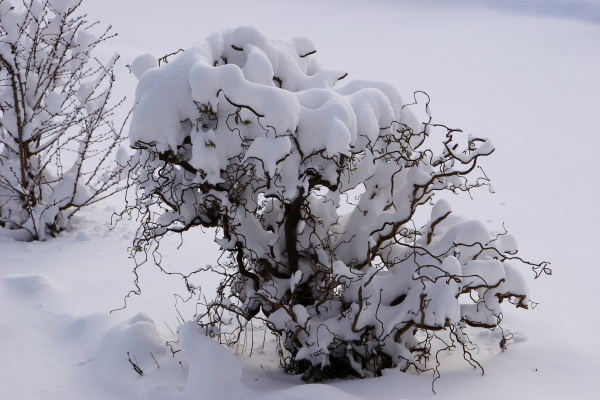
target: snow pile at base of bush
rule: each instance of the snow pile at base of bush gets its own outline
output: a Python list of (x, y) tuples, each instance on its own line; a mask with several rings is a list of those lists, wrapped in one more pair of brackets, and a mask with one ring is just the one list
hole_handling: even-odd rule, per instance
[(179, 344), (181, 348), (182, 357), (186, 359), (187, 369), (187, 380), (183, 390), (166, 386), (155, 389), (148, 394), (148, 400), (192, 399), (200, 396), (206, 399), (225, 399), (242, 398), (244, 390), (241, 384), (242, 364), (232, 353), (211, 339), (202, 334), (197, 324), (193, 322), (188, 322), (179, 327)]

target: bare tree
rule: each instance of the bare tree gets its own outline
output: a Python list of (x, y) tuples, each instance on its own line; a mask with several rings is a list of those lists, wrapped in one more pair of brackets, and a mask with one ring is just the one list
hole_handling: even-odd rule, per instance
[(118, 55), (103, 63), (92, 54), (98, 45), (115, 36), (109, 28), (98, 30), (99, 22), (90, 22), (81, 10), (81, 1), (22, 0), (16, 1), (0, 0), (0, 227), (16, 231), (26, 240), (43, 240), (49, 235), (54, 236), (66, 227), (70, 218), (83, 207), (96, 203), (123, 188), (119, 183), (122, 168), (114, 166), (114, 156), (121, 139), (121, 133), (112, 120), (115, 109), (123, 100), (112, 101), (111, 93), (115, 79), (113, 71)]
[[(243, 27), (217, 34), (160, 66), (146, 56), (136, 72), (140, 78), (130, 134), (138, 162), (136, 199), (125, 212), (136, 213), (142, 223), (132, 249), (140, 264), (156, 253), (160, 239), (168, 233), (181, 233), (196, 227), (215, 228), (215, 238), (224, 254), (210, 269), (224, 276), (216, 297), (195, 318), (207, 333), (230, 345), (239, 340), (248, 320), (262, 320), (279, 339), (281, 361), (286, 370), (313, 381), (337, 377), (378, 375), (386, 367), (437, 369), (437, 349), (461, 348), (467, 361), (476, 366), (466, 326), (497, 329), (502, 318), (500, 304), (504, 299), (521, 308), (530, 307), (527, 287), (516, 264), (525, 263), (538, 275), (550, 272), (546, 262), (531, 263), (517, 256), (516, 241), (505, 231), (491, 232), (481, 223), (454, 216), (446, 199), (434, 201), (440, 192), (467, 192), (490, 183), (479, 162), (495, 149), (488, 139), (465, 135), (462, 131), (431, 122), (428, 95), (415, 92), (415, 102), (404, 104), (395, 89), (386, 84), (360, 81), (339, 83), (347, 74), (320, 69), (314, 58), (315, 49), (307, 38), (284, 42), (269, 40), (251, 28)], [(413, 113), (418, 98), (424, 100), (424, 121), (419, 122)], [(419, 220), (417, 210), (429, 209), (430, 217)], [(192, 293), (195, 289), (187, 275), (181, 275)]]

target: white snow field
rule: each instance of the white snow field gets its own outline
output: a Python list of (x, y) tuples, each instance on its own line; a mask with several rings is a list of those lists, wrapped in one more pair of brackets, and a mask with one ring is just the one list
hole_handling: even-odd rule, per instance
[[(87, 0), (90, 17), (114, 26), (119, 35), (104, 52), (118, 51), (126, 64), (145, 52), (160, 56), (188, 46), (227, 26), (253, 25), (270, 38), (308, 37), (316, 44), (320, 65), (349, 73), (350, 78), (391, 82), (407, 101), (416, 89), (429, 92), (434, 119), (492, 139), (497, 151), (483, 162), (486, 173), (492, 179), (495, 195), (482, 190), (449, 199), (457, 213), (478, 218), (495, 228), (504, 224), (517, 239), (524, 258), (552, 261), (553, 275), (535, 280), (525, 270), (532, 298), (541, 304), (532, 311), (506, 307), (503, 326), (515, 335), (507, 351), (500, 352), (494, 332), (478, 329), (475, 340), (480, 346), (476, 357), (486, 369), (483, 376), (455, 354), (446, 358), (432, 394), (432, 376), (388, 370), (382, 377), (315, 384), (303, 384), (299, 377), (284, 375), (270, 347), (228, 351), (197, 333), (193, 324), (182, 323), (194, 314), (193, 304), (184, 304), (173, 294), (186, 295), (180, 279), (164, 276), (149, 264), (138, 271), (142, 295), (130, 297), (126, 309), (109, 313), (123, 304), (123, 296), (134, 287), (128, 248), (136, 228), (135, 221), (123, 221), (111, 230), (111, 214), (123, 205), (118, 196), (82, 213), (73, 230), (46, 242), (23, 243), (0, 237), (0, 399), (183, 399), (471, 399), (595, 399), (600, 397), (600, 347), (597, 340), (600, 330), (600, 265), (593, 255), (600, 235), (599, 183), (600, 96), (600, 1), (508, 1), (319, 1)], [(189, 271), (215, 261), (218, 252), (210, 236), (198, 230), (180, 237), (173, 237), (163, 243), (163, 266), (168, 270)], [(132, 99), (137, 79), (122, 65), (116, 90)], [(179, 327), (179, 341), (175, 357), (165, 344)], [(201, 280), (209, 297), (217, 279), (206, 274)], [(136, 374), (128, 360), (128, 353), (144, 374)]]

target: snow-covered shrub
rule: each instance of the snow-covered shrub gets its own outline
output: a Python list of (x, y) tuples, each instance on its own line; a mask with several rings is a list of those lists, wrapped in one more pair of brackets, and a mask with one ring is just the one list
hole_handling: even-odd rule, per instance
[[(280, 338), (282, 363), (289, 372), (304, 373), (307, 380), (379, 374), (386, 367), (427, 369), (433, 340), (449, 334), (448, 347), (460, 346), (468, 356), (471, 343), (465, 333), (465, 326), (495, 328), (501, 320), (500, 304), (504, 299), (521, 308), (529, 307), (528, 289), (516, 265), (520, 261), (514, 239), (505, 232), (492, 234), (481, 223), (454, 216), (447, 201), (434, 199), (436, 192), (463, 192), (489, 183), (485, 175), (466, 179), (477, 171), (479, 160), (495, 151), (489, 139), (470, 136), (427, 120), (419, 122), (391, 85), (362, 81), (340, 82), (347, 74), (320, 68), (315, 59), (315, 49), (309, 39), (299, 38), (286, 42), (268, 39), (252, 28), (242, 27), (218, 33), (162, 64), (147, 54), (134, 62), (134, 71), (139, 78), (129, 137), (139, 164), (136, 202), (129, 207), (140, 214), (141, 224), (133, 249), (145, 256), (154, 250), (161, 237), (170, 232), (183, 232), (195, 227), (215, 228), (215, 240), (225, 253), (212, 269), (224, 276), (217, 296), (196, 319), (209, 333), (229, 343), (239, 337), (239, 321), (260, 318)], [(416, 211), (430, 207), (430, 219), (421, 227), (416, 226)], [(548, 271), (546, 263), (530, 264), (538, 275)]]
[(19, 230), (22, 238), (43, 240), (49, 235), (54, 235), (66, 227), (70, 217), (79, 210), (108, 196), (122, 188), (119, 184), (121, 169), (112, 165), (113, 156), (120, 140), (120, 133), (110, 119), (118, 103), (111, 102), (111, 91), (114, 81), (113, 68), (118, 57), (114, 56), (106, 64), (93, 57), (94, 48), (114, 35), (108, 29), (95, 33), (97, 23), (88, 21), (80, 9), (81, 1), (71, 0), (0, 0), (0, 229)]

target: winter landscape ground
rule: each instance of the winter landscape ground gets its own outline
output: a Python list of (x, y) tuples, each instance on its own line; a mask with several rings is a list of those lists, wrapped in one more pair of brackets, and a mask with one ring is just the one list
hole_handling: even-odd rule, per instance
[[(590, 399), (600, 397), (600, 349), (597, 338), (600, 331), (599, 266), (593, 255), (600, 232), (598, 148), (600, 141), (600, 4), (596, 1), (372, 1), (243, 1), (87, 0), (90, 16), (112, 25), (119, 34), (105, 53), (119, 52), (125, 65), (144, 52), (159, 56), (190, 45), (225, 27), (251, 24), (271, 38), (310, 37), (316, 45), (321, 65), (346, 72), (353, 78), (391, 82), (407, 100), (416, 89), (429, 92), (434, 119), (492, 139), (497, 151), (483, 163), (496, 193), (480, 191), (450, 199), (458, 213), (479, 218), (494, 227), (505, 223), (529, 259), (552, 261), (553, 276), (528, 281), (533, 299), (540, 304), (533, 310), (505, 309), (504, 327), (514, 334), (507, 351), (501, 352), (491, 331), (478, 332), (479, 351), (476, 356), (486, 370), (483, 376), (456, 355), (448, 355), (432, 393), (432, 376), (388, 370), (383, 377), (305, 385), (299, 377), (284, 375), (270, 346), (233, 350), (237, 359), (181, 321), (193, 317), (193, 304), (182, 304), (174, 294), (186, 295), (180, 279), (164, 276), (149, 264), (140, 270), (141, 295), (130, 297), (126, 309), (119, 311), (124, 297), (133, 287), (132, 262), (128, 252), (137, 224), (126, 219), (113, 227), (110, 216), (123, 205), (118, 195), (81, 214), (73, 230), (49, 241), (24, 243), (0, 236), (0, 399), (375, 399), (463, 399), (467, 398)], [(188, 272), (214, 261), (219, 252), (208, 235), (198, 230), (163, 242), (163, 268)], [(121, 64), (116, 91), (132, 100), (137, 79)], [(218, 279), (207, 274), (199, 282), (209, 296)], [(173, 357), (164, 343), (174, 339), (178, 327), (180, 351)], [(128, 351), (145, 374), (135, 374), (127, 358)]]

